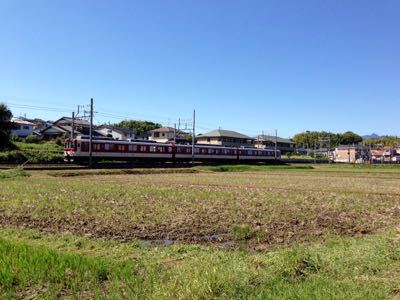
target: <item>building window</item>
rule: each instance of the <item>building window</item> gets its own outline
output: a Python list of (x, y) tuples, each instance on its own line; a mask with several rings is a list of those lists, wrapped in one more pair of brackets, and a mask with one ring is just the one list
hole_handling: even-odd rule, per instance
[(154, 132), (153, 135), (155, 137), (159, 137), (159, 133), (158, 132)]

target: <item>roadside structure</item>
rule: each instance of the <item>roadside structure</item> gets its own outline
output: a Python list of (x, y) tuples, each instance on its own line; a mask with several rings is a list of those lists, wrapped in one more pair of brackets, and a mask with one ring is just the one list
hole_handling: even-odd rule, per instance
[(231, 147), (254, 147), (254, 143), (255, 139), (249, 136), (234, 131), (219, 129), (214, 130), (197, 136), (197, 144), (204, 144), (217, 145)]

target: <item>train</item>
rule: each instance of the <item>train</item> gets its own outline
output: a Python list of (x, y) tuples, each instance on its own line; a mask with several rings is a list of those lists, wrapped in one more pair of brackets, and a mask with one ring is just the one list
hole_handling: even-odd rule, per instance
[[(281, 156), (280, 150), (268, 149), (262, 149), (247, 147), (230, 147), (199, 144), (194, 144), (194, 155), (192, 155), (192, 145), (171, 143), (158, 143), (153, 141), (137, 140), (115, 140), (104, 138), (92, 138), (92, 161), (125, 161), (148, 162), (181, 162), (190, 161), (193, 159), (199, 162), (264, 162), (280, 160)], [(90, 153), (89, 145), (90, 141), (87, 136), (80, 136), (76, 138), (69, 138), (65, 140), (64, 149), (64, 160), (67, 162), (84, 162), (89, 160)]]

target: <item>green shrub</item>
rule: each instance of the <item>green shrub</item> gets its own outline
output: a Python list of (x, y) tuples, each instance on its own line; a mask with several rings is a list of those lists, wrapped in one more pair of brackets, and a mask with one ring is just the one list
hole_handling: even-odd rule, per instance
[(57, 163), (63, 161), (63, 148), (57, 145), (53, 142), (41, 143), (38, 144), (32, 143), (14, 142), (13, 145), (18, 150), (12, 150), (4, 151), (0, 152), (0, 163), (18, 163), (16, 164), (24, 163), (28, 161), (31, 163)]
[(29, 135), (31, 136), (28, 136), (25, 138), (25, 142), (28, 143), (37, 143), (41, 142), (41, 138), (37, 136), (33, 135)]
[(15, 135), (12, 135), (11, 140), (13, 142), (21, 142), (24, 140), (20, 137)]

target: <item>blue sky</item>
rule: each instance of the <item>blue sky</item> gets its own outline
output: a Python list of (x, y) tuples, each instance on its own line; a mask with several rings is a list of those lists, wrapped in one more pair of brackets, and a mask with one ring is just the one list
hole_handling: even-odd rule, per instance
[[(197, 114), (197, 132), (203, 132), (220, 127), (254, 135), (261, 132), (272, 133), (276, 127), (281, 136), (291, 136), (304, 130), (354, 131), (361, 134), (371, 133), (400, 135), (400, 1), (339, 1), (307, 0), (303, 1), (169, 0), (130, 1), (88, 0), (23, 0), (0, 0), (0, 102), (8, 102), (16, 116), (26, 113), (28, 117), (51, 119), (68, 114), (79, 104), (87, 104), (91, 96), (95, 99), (96, 122), (117, 122), (123, 118), (147, 119), (171, 125), (179, 118), (190, 119), (194, 107)], [(105, 113), (114, 115), (106, 118)]]

